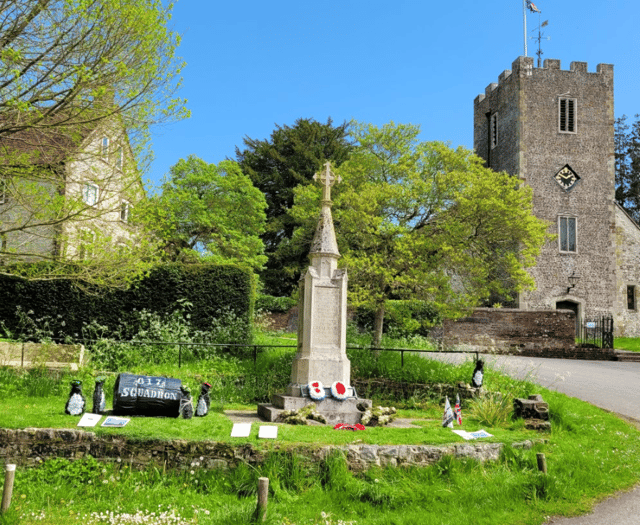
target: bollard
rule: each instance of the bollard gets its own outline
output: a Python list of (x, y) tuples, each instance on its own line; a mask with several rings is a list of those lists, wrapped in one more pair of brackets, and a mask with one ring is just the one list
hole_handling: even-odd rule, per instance
[(537, 453), (537, 460), (538, 470), (544, 474), (547, 474), (547, 469), (546, 458), (544, 453)]
[(256, 520), (261, 521), (266, 521), (266, 516), (268, 500), (268, 494), (269, 478), (263, 477), (258, 478), (258, 499), (256, 511)]
[(14, 464), (6, 464), (5, 479), (2, 501), (0, 509), (2, 513), (6, 512), (9, 509), (11, 502), (13, 487), (15, 475), (16, 465)]

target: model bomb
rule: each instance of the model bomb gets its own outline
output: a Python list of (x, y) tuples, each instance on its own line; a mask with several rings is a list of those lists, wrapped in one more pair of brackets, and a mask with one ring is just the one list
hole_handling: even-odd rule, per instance
[(105, 413), (106, 403), (104, 391), (104, 383), (107, 377), (101, 376), (96, 378), (92, 401), (93, 401), (92, 413), (97, 414), (101, 414)]
[(71, 383), (71, 389), (68, 400), (65, 407), (65, 413), (71, 415), (81, 415), (84, 411), (86, 402), (84, 397), (82, 393), (82, 381), (78, 380), (72, 380)]
[(202, 417), (208, 414), (210, 406), (210, 401), (209, 392), (211, 388), (210, 384), (205, 382), (201, 385), (201, 389), (199, 397), (196, 406), (195, 416)]
[(193, 408), (190, 388), (187, 386), (180, 386), (181, 395), (179, 411), (180, 415), (185, 419), (191, 419), (193, 416)]
[(484, 364), (482, 360), (477, 360), (475, 368), (472, 377), (472, 386), (476, 388), (482, 387), (483, 381), (483, 375), (484, 373), (483, 368)]

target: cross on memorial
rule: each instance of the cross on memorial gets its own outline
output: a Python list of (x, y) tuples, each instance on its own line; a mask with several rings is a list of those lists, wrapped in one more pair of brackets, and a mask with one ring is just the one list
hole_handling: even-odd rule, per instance
[(336, 183), (342, 182), (341, 181), (340, 175), (336, 176), (331, 170), (331, 165), (329, 160), (324, 165), (326, 169), (313, 175), (313, 179), (317, 182), (318, 180), (323, 187), (322, 201), (331, 201), (330, 191), (332, 186)]

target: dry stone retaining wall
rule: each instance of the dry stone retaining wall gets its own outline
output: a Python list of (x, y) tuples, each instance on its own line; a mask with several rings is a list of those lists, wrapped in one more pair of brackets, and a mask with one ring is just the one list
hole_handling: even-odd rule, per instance
[[(56, 457), (79, 459), (90, 455), (101, 461), (122, 461), (137, 467), (152, 465), (181, 469), (198, 467), (210, 469), (229, 468), (241, 463), (260, 464), (264, 461), (267, 453), (257, 450), (249, 444), (234, 445), (218, 442), (192, 442), (181, 440), (166, 441), (152, 440), (135, 440), (116, 435), (98, 436), (94, 433), (71, 429), (0, 429), (0, 457), (3, 462), (33, 467), (45, 459)], [(334, 450), (343, 450), (350, 466), (353, 470), (362, 470), (374, 466), (430, 466), (449, 454), (457, 458), (473, 458), (479, 461), (497, 460), (504, 445), (500, 443), (462, 443), (444, 446), (416, 445), (355, 445), (319, 447), (298, 447), (291, 450), (312, 460), (320, 460)], [(520, 448), (530, 448), (533, 442), (527, 441), (512, 446)]]

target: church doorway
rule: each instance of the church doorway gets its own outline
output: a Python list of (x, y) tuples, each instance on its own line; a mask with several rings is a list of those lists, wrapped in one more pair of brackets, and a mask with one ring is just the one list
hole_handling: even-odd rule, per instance
[(576, 327), (575, 325), (576, 333), (576, 337), (579, 337), (580, 331), (581, 322), (580, 315), (579, 303), (573, 301), (568, 300), (556, 301), (556, 309), (570, 310), (575, 313), (575, 319)]

